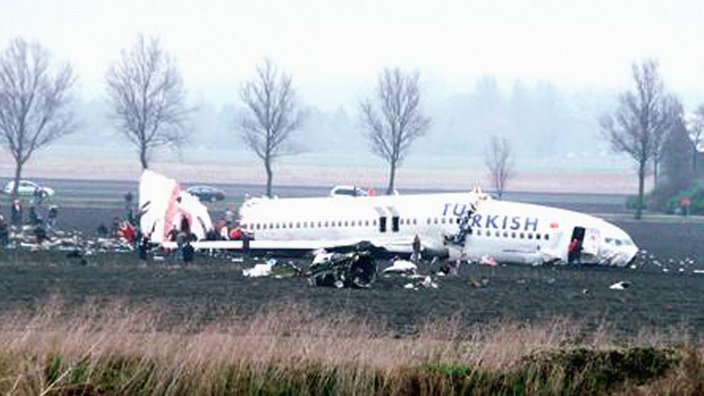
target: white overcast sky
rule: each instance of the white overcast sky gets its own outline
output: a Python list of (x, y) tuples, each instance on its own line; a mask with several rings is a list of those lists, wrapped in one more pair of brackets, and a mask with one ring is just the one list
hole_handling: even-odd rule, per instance
[(659, 59), (665, 83), (676, 93), (704, 97), (704, 0), (650, 1), (646, 0), (536, 1), (523, 0), (449, 1), (316, 0), (306, 1), (260, 0), (187, 1), (119, 0), (0, 0), (0, 45), (3, 49), (14, 36), (37, 40), (50, 49), (55, 57), (72, 62), (79, 77), (79, 88), (88, 96), (103, 96), (103, 77), (109, 63), (118, 57), (120, 49), (130, 46), (139, 33), (159, 36), (165, 48), (176, 57), (189, 92), (199, 98), (221, 103), (235, 102), (241, 81), (253, 75), (255, 65), (266, 55), (292, 75), (301, 95), (311, 104), (329, 108), (341, 105), (360, 93), (371, 92), (377, 74), (388, 65), (421, 71), (423, 83), (458, 90), (471, 88), (476, 76), (495, 75), (502, 82), (519, 78), (526, 82), (547, 81), (565, 89), (600, 88), (623, 90), (630, 87), (630, 64), (647, 57)]

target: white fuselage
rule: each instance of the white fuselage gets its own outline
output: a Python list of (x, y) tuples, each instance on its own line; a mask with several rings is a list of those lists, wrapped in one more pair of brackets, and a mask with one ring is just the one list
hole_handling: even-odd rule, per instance
[[(625, 266), (635, 255), (638, 249), (623, 230), (599, 218), (571, 211), (543, 206), (489, 199), (484, 194), (468, 193), (447, 193), (388, 196), (297, 198), (276, 199), (256, 198), (245, 201), (240, 212), (242, 228), (253, 234), (255, 241), (268, 241), (268, 245), (275, 246), (277, 241), (290, 248), (311, 249), (353, 245), (364, 240), (391, 252), (411, 253), (413, 238), (418, 234), (425, 252), (470, 260), (477, 260), (487, 255), (499, 262), (528, 263), (540, 263), (568, 259), (568, 247), (577, 227), (582, 229), (582, 261)], [(473, 205), (476, 209), (468, 218), (471, 232), (459, 245), (448, 242), (447, 238), (459, 233), (459, 222)]]

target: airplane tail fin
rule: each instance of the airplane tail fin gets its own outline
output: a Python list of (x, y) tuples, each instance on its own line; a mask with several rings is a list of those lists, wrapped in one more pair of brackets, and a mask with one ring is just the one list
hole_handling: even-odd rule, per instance
[(175, 180), (146, 169), (141, 175), (139, 189), (140, 227), (143, 234), (149, 236), (152, 242), (160, 244), (168, 239), (168, 234), (174, 226), (178, 226), (183, 218), (188, 219), (190, 230), (198, 239), (204, 239), (207, 231), (212, 228), (212, 222), (205, 206), (195, 197), (182, 190)]

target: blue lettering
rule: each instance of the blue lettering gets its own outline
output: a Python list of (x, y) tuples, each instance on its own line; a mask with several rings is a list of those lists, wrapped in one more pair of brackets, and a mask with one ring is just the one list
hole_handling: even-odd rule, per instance
[(480, 215), (482, 214), (475, 214), (472, 219), (472, 223), (471, 226), (472, 228), (476, 227), (481, 228), (481, 224), (480, 224), (482, 216)]
[(498, 216), (499, 215), (488, 215), (486, 219), (486, 228), (494, 228), (494, 229), (498, 228), (495, 222), (497, 220)]
[(525, 221), (524, 231), (529, 231), (529, 229), (532, 225), (532, 230), (533, 232), (537, 231), (538, 223), (538, 218), (526, 218)]
[(504, 230), (506, 229), (507, 225), (508, 218), (507, 216), (503, 216), (502, 226), (501, 229)]
[(447, 203), (444, 205), (443, 216), (446, 216), (449, 208), (451, 204), (449, 203)]
[(520, 221), (520, 217), (516, 216), (515, 216), (511, 218), (511, 224), (510, 229), (513, 230), (519, 230), (521, 226)]
[(460, 217), (465, 213), (466, 209), (466, 204), (460, 204), (456, 203), (454, 207), (453, 214), (458, 217)]

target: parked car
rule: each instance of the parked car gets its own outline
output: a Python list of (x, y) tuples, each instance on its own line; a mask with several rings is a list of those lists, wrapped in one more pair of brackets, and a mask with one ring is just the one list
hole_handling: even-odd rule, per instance
[[(369, 196), (377, 195), (376, 191), (372, 188), (369, 188), (352, 185), (337, 185), (332, 188), (330, 192), (330, 196), (336, 197), (337, 196), (350, 196), (354, 197)], [(394, 189), (392, 195), (399, 195), (398, 191)]]
[[(20, 180), (17, 192), (19, 196), (34, 196), (34, 194), (38, 192), (42, 198), (50, 197), (54, 195), (54, 190), (51, 188), (46, 186), (42, 186), (34, 182), (27, 180)], [(11, 194), (14, 186), (14, 180), (11, 180), (5, 184), (2, 191), (7, 194)]]
[(186, 191), (192, 195), (196, 196), (200, 201), (213, 202), (217, 201), (221, 201), (225, 199), (225, 193), (220, 189), (211, 186), (203, 185), (190, 186)]

